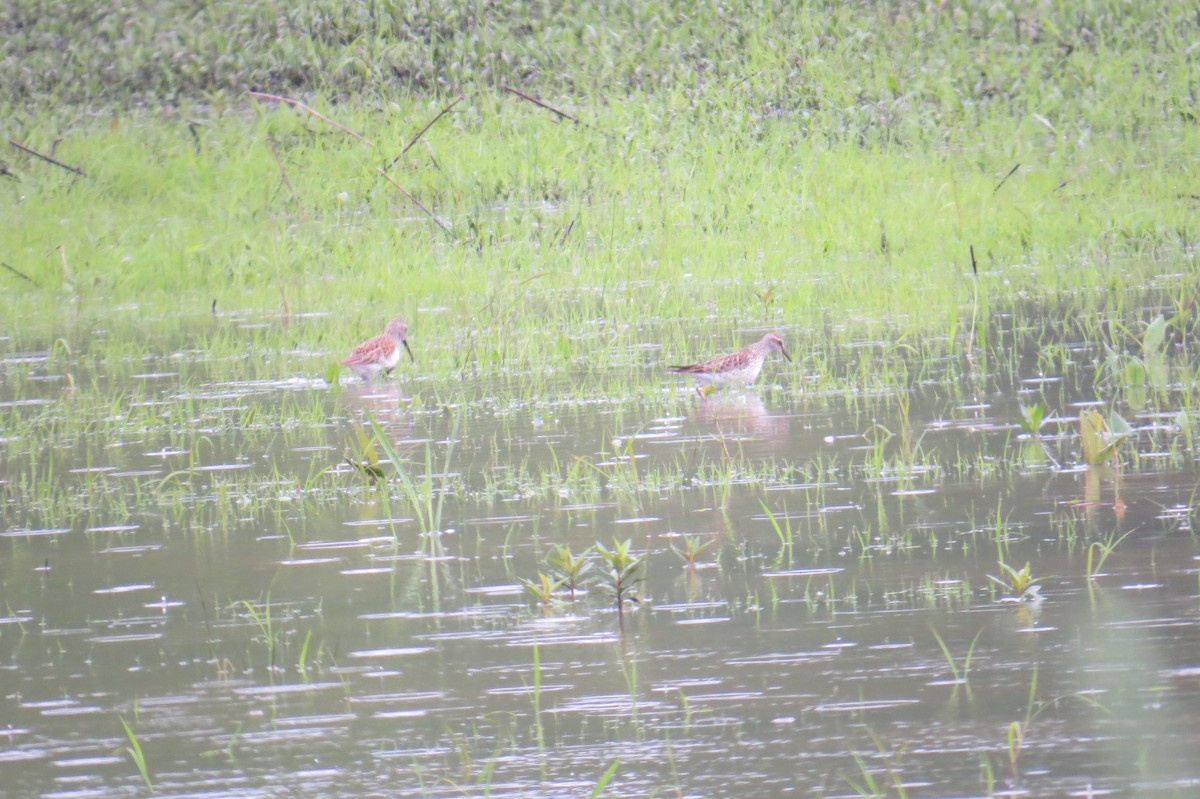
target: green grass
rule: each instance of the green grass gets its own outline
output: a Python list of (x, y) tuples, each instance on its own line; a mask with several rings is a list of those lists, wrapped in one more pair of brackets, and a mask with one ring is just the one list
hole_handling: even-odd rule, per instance
[[(1000, 557), (1057, 563), (1093, 577), (1122, 539), (1096, 528), (1086, 487), (1064, 490), (1059, 540), (1019, 540), (1031, 522), (999, 512), (1008, 490), (1026, 491), (1027, 466), (1000, 420), (1021, 418), (1019, 401), (1053, 423), (1094, 399), (1138, 428), (1122, 451), (1128, 472), (1190, 469), (1195, 456), (1196, 368), (1191, 353), (1200, 276), (1190, 267), (1198, 236), (1197, 15), (1186, 3), (818, 3), (743, 6), (660, 1), (560, 9), (555, 3), (142, 2), (121, 5), (16, 0), (0, 10), (0, 125), (5, 137), (80, 169), (85, 177), (6, 144), (0, 171), (0, 506), (4, 527), (30, 569), (40, 528), (71, 529), (100, 549), (164, 528), (196, 550), (198, 561), (245, 545), (245, 536), (286, 532), (289, 544), (328, 536), (347, 517), (388, 519), (396, 551), (422, 550), (424, 559), (395, 561), (393, 605), (440, 611), (479, 579), (463, 552), (500, 536), (471, 529), (484, 513), (554, 517), (542, 525), (512, 522), (501, 552), (512, 577), (537, 576), (534, 594), (565, 597), (592, 562), (610, 591), (584, 597), (571, 613), (618, 605), (644, 578), (667, 600), (687, 590), (667, 539), (615, 540), (588, 560), (556, 545), (604, 504), (620, 517), (715, 508), (704, 541), (714, 541), (711, 571), (745, 594), (729, 602), (749, 624), (799, 595), (812, 617), (881, 606), (958, 612), (989, 595), (984, 572)], [(754, 338), (746, 328), (782, 329), (796, 365), (772, 362), (760, 388), (772, 416), (786, 417), (795, 446), (767, 454), (734, 430), (697, 441), (709, 432), (692, 392), (672, 390), (662, 366), (720, 353)], [(292, 607), (246, 600), (223, 606), (248, 631), (244, 652), (229, 653), (274, 681), (282, 664), (301, 681), (337, 654), (293, 620)], [(350, 389), (275, 381), (321, 377), (357, 342), (402, 315), (410, 324), (416, 362), (381, 410)], [(543, 726), (541, 652), (534, 647), (532, 720), (510, 721), (508, 735), (463, 735), (477, 784), (489, 784), (499, 755), (532, 740), (548, 752), (562, 733)], [(875, 740), (839, 773), (859, 792), (901, 794), (901, 754)], [(895, 497), (898, 488), (980, 495), (960, 525), (927, 524), (922, 502)], [(1068, 466), (1080, 463), (1078, 426), (1045, 425), (1046, 449)], [(954, 679), (967, 683), (977, 637), (971, 641), (934, 637)], [(1014, 776), (1030, 724), (1046, 704), (1030, 689), (1025, 718), (1010, 726), (1009, 757)], [(686, 418), (678, 447), (638, 439), (650, 419)], [(611, 793), (618, 760), (596, 761), (593, 795)], [(639, 708), (637, 658), (621, 662), (632, 707)], [(300, 100), (330, 120), (247, 93), (268, 92)], [(132, 727), (125, 749), (149, 785), (149, 772)], [(708, 543), (683, 531), (680, 552), (690, 564)], [(505, 89), (507, 85), (581, 120), (575, 125)], [(1041, 374), (1057, 380), (1020, 394), (1018, 381)], [(808, 575), (762, 577), (760, 571), (817, 567)], [(981, 398), (996, 405), (967, 428)], [(161, 380), (134, 377), (149, 370), (175, 373)]]
[[(1008, 308), (1014, 297), (1079, 292), (1086, 308), (1141, 287), (1196, 242), (1194, 80), (1187, 48), (1200, 21), (1174, 6), (1130, 8), (1118, 3), (1036, 4), (1014, 17), (982, 2), (930, 13), (914, 3), (819, 6), (797, 11), (760, 3), (739, 13), (679, 3), (639, 3), (579, 15), (531, 2), (501, 12), (481, 4), (317, 4), (298, 11), (276, 3), (143, 3), (123, 15), (53, 3), (17, 2), (0, 22), (9, 38), (0, 80), (13, 87), (5, 135), (87, 172), (84, 178), (10, 148), (0, 198), (10, 223), (0, 233), (5, 318), (16, 319), (14, 346), (45, 346), (65, 330), (78, 358), (87, 353), (86, 333), (129, 302), (151, 317), (186, 315), (196, 321), (199, 348), (213, 355), (243, 352), (246, 333), (202, 323), (208, 311), (275, 310), (293, 325), (259, 334), (268, 346), (338, 352), (398, 313), (410, 319), (422, 370), (466, 373), (616, 365), (614, 355), (652, 335), (679, 357), (714, 345), (686, 340), (698, 320), (718, 318), (727, 326), (769, 326), (831, 338), (947, 335), (962, 347), (973, 312)], [(248, 89), (294, 94), (371, 145), (302, 110), (251, 97)], [(575, 126), (501, 88), (508, 84), (583, 119)], [(444, 231), (378, 173), (381, 167), (450, 229)], [(461, 93), (465, 97), (400, 158), (413, 136)], [(1192, 277), (1164, 289), (1185, 297), (1196, 290)], [(978, 260), (978, 285), (971, 280), (970, 247)], [(71, 37), (87, 21), (95, 36)], [(302, 364), (316, 376), (329, 361)], [(659, 319), (659, 330), (629, 323)]]
[[(941, 11), (912, 3), (749, 7), (739, 12), (667, 1), (563, 13), (550, 5), (393, 4), (143, 3), (126, 12), (20, 0), (2, 11), (5, 136), (85, 171), (85, 178), (11, 147), (0, 183), (0, 313), (8, 321), (0, 353), (41, 352), (47, 359), (3, 363), (3, 400), (43, 399), (49, 377), (71, 391), (58, 403), (0, 406), (7, 497), (28, 524), (57, 524), (92, 511), (124, 519), (144, 508), (294, 493), (317, 505), (375, 493), (334, 470), (349, 442), (346, 421), (366, 421), (338, 391), (283, 392), (269, 402), (208, 396), (211, 381), (324, 377), (351, 346), (397, 315), (408, 318), (417, 364), (405, 364), (405, 412), (489, 420), (497, 441), (522, 440), (530, 412), (582, 418), (604, 397), (608, 433), (585, 457), (545, 460), (497, 445), (471, 461), (473, 472), (433, 489), (431, 448), (396, 499), (436, 530), (444, 492), (483, 503), (503, 494), (539, 503), (615, 496), (633, 506), (661, 493), (698, 489), (701, 501), (727, 506), (733, 491), (789, 482), (798, 469), (918, 481), (1012, 469), (1012, 464), (924, 436), (908, 411), (914, 386), (938, 382), (967, 402), (977, 375), (1028, 376), (1022, 353), (1038, 351), (1037, 372), (1088, 383), (1093, 367), (1061, 343), (1080, 340), (1113, 353), (1094, 376), (1096, 399), (1195, 416), (1195, 369), (1171, 356), (1165, 337), (1193, 333), (1200, 278), (1185, 266), (1197, 238), (1194, 52), (1198, 15), (1170, 4), (1032, 3), (1013, 11), (974, 1)], [(864, 461), (748, 459), (736, 445), (639, 462), (630, 433), (651, 414), (686, 414), (691, 397), (664, 396), (662, 365), (725, 352), (766, 326), (783, 329), (798, 364), (780, 380), (785, 397), (845, 414), (875, 444)], [(137, 481), (66, 469), (112, 461), (104, 441), (161, 442), (186, 454), (155, 479)], [(274, 475), (196, 471), (225, 457), (266, 458)], [(1195, 450), (1190, 422), (1155, 434), (1177, 461)], [(335, 122), (248, 94), (248, 89), (292, 95)], [(298, 472), (288, 452), (317, 442), (333, 449)], [(574, 125), (502, 88), (508, 84), (582, 119)], [(149, 368), (179, 373), (165, 384), (132, 378)], [(436, 216), (436, 223), (379, 173), (381, 169)], [(415, 135), (462, 96), (407, 152)], [(1073, 440), (1054, 453), (1074, 461)]]
[[(118, 716), (129, 743), (129, 746), (122, 747), (117, 751), (122, 751), (129, 755), (148, 789), (152, 794), (154, 791), (152, 779), (146, 758), (138, 736), (123, 716)], [(136, 716), (136, 704), (135, 706), (135, 718)]]

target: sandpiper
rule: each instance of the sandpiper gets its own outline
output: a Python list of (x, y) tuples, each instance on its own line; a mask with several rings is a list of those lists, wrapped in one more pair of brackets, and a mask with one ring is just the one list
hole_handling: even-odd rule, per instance
[(670, 367), (671, 371), (693, 375), (702, 384), (717, 386), (736, 383), (743, 384), (753, 383), (760, 373), (770, 352), (780, 352), (789, 362), (792, 358), (786, 350), (781, 334), (772, 331), (758, 341), (731, 354), (720, 356), (702, 363)]
[(389, 374), (397, 365), (401, 357), (400, 351), (401, 345), (412, 360), (416, 361), (406, 341), (407, 331), (407, 324), (398, 318), (388, 324), (383, 334), (372, 338), (358, 345), (342, 363), (367, 382), (381, 371)]

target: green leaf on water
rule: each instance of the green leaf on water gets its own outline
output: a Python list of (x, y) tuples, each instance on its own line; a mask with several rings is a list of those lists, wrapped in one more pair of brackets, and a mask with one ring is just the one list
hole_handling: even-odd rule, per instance
[(1160, 314), (1148, 326), (1143, 336), (1142, 349), (1144, 358), (1159, 353), (1164, 343), (1167, 329), (1167, 324), (1164, 316)]

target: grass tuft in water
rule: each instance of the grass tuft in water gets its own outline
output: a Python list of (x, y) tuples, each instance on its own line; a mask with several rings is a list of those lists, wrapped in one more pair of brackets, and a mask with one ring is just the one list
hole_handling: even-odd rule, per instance
[(154, 787), (149, 770), (147, 760), (140, 741), (136, 733), (123, 716), (118, 716), (129, 744), (119, 750), (129, 754), (149, 791), (154, 793)]
[(1056, 696), (1047, 700), (1037, 700), (1037, 694), (1039, 671), (1035, 663), (1031, 677), (1024, 719), (1010, 721), (1007, 734), (1007, 748), (1009, 759), (1009, 787), (1015, 787), (1019, 780), (1019, 763), (1030, 728), (1043, 712), (1068, 699), (1077, 699), (1092, 707), (1107, 713), (1109, 712), (1092, 694), (1081, 692), (1074, 692)]
[(852, 750), (851, 755), (861, 775), (861, 782), (844, 775), (843, 779), (861, 796), (874, 798), (887, 796), (889, 786), (898, 799), (907, 799), (908, 794), (904, 782), (902, 770), (902, 760), (906, 747), (902, 747), (897, 751), (890, 750), (870, 727), (866, 727), (866, 732), (870, 737), (878, 756), (883, 761), (889, 785), (880, 785), (864, 757), (858, 751)]
[(973, 638), (963, 659), (961, 669), (944, 640), (937, 630), (931, 626), (930, 629), (936, 640), (951, 671), (956, 686), (961, 685), (966, 686), (969, 698), (970, 692), (969, 678), (971, 662), (976, 645), (983, 631), (982, 627)]
[(1089, 581), (1095, 580), (1100, 576), (1105, 563), (1116, 547), (1134, 531), (1128, 531), (1118, 537), (1116, 530), (1111, 530), (1103, 541), (1094, 541), (1087, 547), (1085, 572)]
[(277, 653), (283, 638), (283, 631), (276, 628), (272, 615), (272, 605), (269, 592), (257, 603), (246, 600), (241, 600), (241, 604), (259, 629), (259, 639), (267, 649), (268, 659), (268, 671), (273, 674), (275, 669)]

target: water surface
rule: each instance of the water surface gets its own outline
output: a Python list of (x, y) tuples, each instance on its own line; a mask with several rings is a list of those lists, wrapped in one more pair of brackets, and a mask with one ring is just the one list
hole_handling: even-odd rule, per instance
[[(300, 351), (210, 361), (167, 322), (146, 332), (144, 353), (120, 359), (100, 336), (93, 359), (80, 343), (66, 369), (52, 342), (0, 351), (0, 488), (4, 493), (0, 556), (0, 777), (13, 795), (72, 797), (146, 794), (122, 720), (134, 731), (156, 793), (172, 796), (584, 796), (615, 762), (609, 796), (773, 796), (1196, 795), (1200, 702), (1195, 438), (1178, 417), (1190, 390), (1187, 351), (1171, 352), (1168, 384), (1143, 403), (1100, 383), (1103, 350), (1061, 329), (1056, 340), (999, 316), (991, 340), (1005, 345), (1010, 358), (918, 355), (900, 371), (867, 378), (889, 343), (863, 342), (788, 365), (772, 360), (756, 388), (701, 397), (665, 370), (656, 349), (634, 350), (607, 375), (587, 368), (474, 376), (421, 373), (368, 385), (311, 380), (336, 353)], [(645, 558), (636, 597), (622, 612), (596, 584), (544, 606), (528, 592), (555, 544), (580, 552), (617, 539)], [(1136, 428), (1117, 468), (1081, 463), (1078, 414), (1112, 405)], [(1004, 577), (1000, 560), (1037, 578), (1042, 601), (1019, 600), (988, 577)], [(1054, 414), (1039, 444), (1019, 429), (1020, 407), (1043, 400)], [(362, 471), (375, 420), (378, 475)], [(761, 329), (723, 330), (726, 341), (754, 341)], [(1080, 366), (1047, 372), (1048, 349)], [(679, 553), (703, 545), (691, 566)]]

